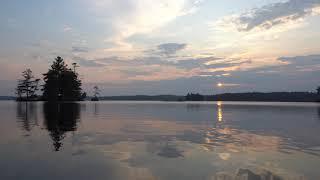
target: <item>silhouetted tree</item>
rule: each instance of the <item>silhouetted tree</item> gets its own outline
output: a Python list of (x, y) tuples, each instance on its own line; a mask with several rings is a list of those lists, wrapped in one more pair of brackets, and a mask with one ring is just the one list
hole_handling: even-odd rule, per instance
[(319, 102), (320, 102), (320, 85), (319, 88), (318, 86), (316, 90), (317, 92), (316, 93), (318, 94), (316, 95), (317, 97), (316, 101)]
[(81, 100), (85, 100), (87, 96), (87, 93), (85, 92), (84, 91), (81, 95)]
[(76, 73), (76, 68), (80, 66), (77, 65), (77, 63), (72, 63), (74, 73)]
[(82, 96), (81, 87), (82, 84), (80, 79), (78, 79), (78, 74), (74, 71), (73, 71), (69, 68), (67, 66), (62, 58), (58, 56), (53, 63), (47, 73), (43, 74), (44, 76), (44, 81), (45, 83), (43, 87), (43, 98), (48, 101), (76, 101), (81, 100)]
[[(17, 100), (20, 101), (24, 100), (28, 101), (30, 100), (29, 97), (34, 97), (37, 90), (38, 90), (38, 86), (40, 79), (35, 79), (35, 77), (33, 75), (31, 70), (29, 68), (22, 72), (22, 74), (23, 79), (19, 80), (18, 79), (18, 84), (16, 89), (16, 93), (18, 97)], [(23, 97), (24, 95), (25, 97), (25, 98)]]
[(93, 98), (90, 100), (95, 101), (99, 101), (98, 95), (99, 97), (100, 93), (100, 90), (98, 86), (94, 86), (93, 89)]

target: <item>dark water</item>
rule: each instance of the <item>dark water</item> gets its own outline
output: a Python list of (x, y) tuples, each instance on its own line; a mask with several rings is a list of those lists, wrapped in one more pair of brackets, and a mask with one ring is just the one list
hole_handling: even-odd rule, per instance
[(309, 103), (234, 103), (230, 102), (194, 103), (121, 102), (92, 102), (56, 104), (32, 103), (28, 104), (5, 101), (0, 103), (1, 124), (0, 129), (0, 179), (9, 180), (24, 179), (40, 180), (73, 179), (79, 180), (140, 179), (170, 179), (174, 180), (187, 179), (208, 179), (225, 180), (236, 179), (265, 180), (290, 179), (298, 180), (305, 179), (315, 180), (320, 179), (320, 105)]

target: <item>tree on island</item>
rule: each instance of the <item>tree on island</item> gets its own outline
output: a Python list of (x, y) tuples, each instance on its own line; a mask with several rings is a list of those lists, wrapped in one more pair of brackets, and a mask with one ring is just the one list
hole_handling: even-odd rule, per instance
[(43, 99), (47, 101), (76, 101), (83, 100), (84, 93), (82, 93), (81, 85), (82, 85), (81, 81), (82, 80), (78, 79), (78, 74), (74, 71), (72, 69), (68, 68), (68, 66), (61, 57), (58, 56), (53, 63), (47, 73), (43, 74), (44, 76), (44, 80), (45, 84), (43, 86)]
[(316, 90), (317, 96), (317, 97), (316, 101), (319, 102), (320, 102), (320, 86), (318, 86)]
[(99, 101), (98, 95), (99, 97), (100, 93), (100, 90), (98, 86), (94, 86), (93, 89), (93, 99), (92, 97), (91, 101)]
[(40, 79), (35, 79), (35, 78), (30, 69), (27, 69), (21, 73), (23, 78), (24, 79), (18, 80), (18, 84), (16, 89), (16, 93), (18, 96), (17, 100), (20, 101), (28, 101), (34, 99), (36, 96), (36, 94), (35, 94), (38, 89), (38, 86)]

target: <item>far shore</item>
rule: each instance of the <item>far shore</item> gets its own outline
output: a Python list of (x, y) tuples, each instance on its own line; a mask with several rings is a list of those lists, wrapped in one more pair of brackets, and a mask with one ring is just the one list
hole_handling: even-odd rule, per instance
[[(311, 92), (268, 92), (264, 93), (260, 92), (250, 92), (248, 93), (229, 93), (213, 95), (189, 94), (187, 96), (177, 95), (139, 95), (117, 96), (103, 96), (99, 97), (99, 101), (169, 101), (173, 102), (196, 101), (232, 101), (267, 102), (319, 102), (320, 98), (319, 94)], [(0, 100), (16, 100), (16, 97), (12, 96), (0, 96)], [(87, 97), (86, 101), (90, 101), (91, 97)], [(41, 101), (41, 97), (39, 97), (39, 100), (33, 100), (36, 101)]]

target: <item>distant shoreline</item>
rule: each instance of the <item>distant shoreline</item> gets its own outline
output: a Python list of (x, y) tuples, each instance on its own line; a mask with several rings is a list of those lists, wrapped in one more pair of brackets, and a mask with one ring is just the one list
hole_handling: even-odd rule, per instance
[[(229, 93), (212, 95), (190, 94), (190, 96), (172, 95), (139, 95), (117, 96), (105, 96), (99, 97), (99, 101), (169, 101), (173, 102), (194, 101), (237, 101), (242, 102), (240, 101), (255, 102), (319, 102), (320, 98), (320, 94), (309, 92), (266, 92), (268, 93), (260, 92), (249, 92), (247, 93)], [(0, 100), (15, 100), (16, 98), (12, 96), (0, 96)], [(90, 97), (85, 100), (89, 101)]]

